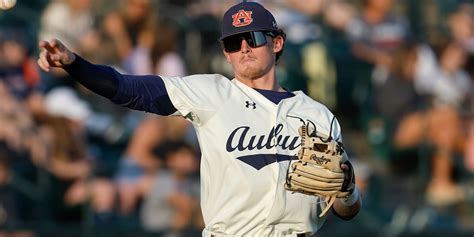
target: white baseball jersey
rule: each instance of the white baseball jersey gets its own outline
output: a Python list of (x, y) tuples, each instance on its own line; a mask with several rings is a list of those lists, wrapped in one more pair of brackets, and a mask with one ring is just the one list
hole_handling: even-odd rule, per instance
[[(297, 130), (303, 123), (299, 118), (312, 121), (319, 132), (329, 134), (330, 126), (333, 115), (326, 107), (310, 98), (301, 92), (294, 92), (295, 96), (283, 100), (276, 105), (258, 92), (235, 79), (231, 80), (221, 75), (194, 75), (182, 78), (175, 77), (171, 78), (162, 77), (171, 101), (177, 110), (176, 115), (184, 116), (193, 123), (199, 140), (202, 156), (200, 168), (201, 182), (201, 207), (206, 226), (202, 236), (288, 236), (293, 236), (297, 233), (316, 232), (324, 222), (325, 217), (319, 219), (318, 215), (324, 205), (318, 197), (291, 192), (283, 189), (291, 156), (295, 160), (301, 141)], [(336, 120), (333, 126), (332, 137), (340, 138), (340, 127)]]

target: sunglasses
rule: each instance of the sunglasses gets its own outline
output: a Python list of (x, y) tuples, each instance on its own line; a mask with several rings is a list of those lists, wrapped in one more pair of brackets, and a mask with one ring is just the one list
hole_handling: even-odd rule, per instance
[(267, 44), (267, 35), (272, 37), (276, 36), (271, 32), (258, 31), (255, 31), (251, 32), (247, 32), (230, 36), (225, 38), (221, 40), (221, 44), (225, 51), (229, 53), (239, 51), (241, 48), (241, 44), (242, 40), (245, 40), (251, 48), (255, 48), (260, 47)]

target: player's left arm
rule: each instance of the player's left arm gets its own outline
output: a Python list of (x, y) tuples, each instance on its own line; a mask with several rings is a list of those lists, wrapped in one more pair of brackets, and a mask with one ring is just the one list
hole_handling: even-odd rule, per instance
[[(362, 203), (361, 198), (360, 192), (356, 185), (352, 193), (345, 197), (341, 198), (337, 198), (332, 207), (334, 214), (344, 220), (349, 220), (356, 216), (359, 211), (360, 211)], [(345, 176), (345, 180), (350, 180), (349, 182), (355, 179), (352, 165), (344, 163), (341, 164), (341, 168), (344, 172)]]
[[(341, 191), (346, 191), (345, 188), (351, 190), (350, 194), (345, 197), (337, 198), (332, 207), (334, 214), (340, 218), (344, 220), (349, 220), (356, 216), (360, 210), (362, 205), (360, 192), (355, 183), (355, 174), (354, 169), (350, 161), (346, 152), (342, 155), (346, 157), (346, 161), (340, 165), (341, 169), (344, 173), (344, 177), (343, 190)], [(341, 128), (339, 122), (335, 119), (335, 131), (334, 137), (335, 137), (342, 142)]]

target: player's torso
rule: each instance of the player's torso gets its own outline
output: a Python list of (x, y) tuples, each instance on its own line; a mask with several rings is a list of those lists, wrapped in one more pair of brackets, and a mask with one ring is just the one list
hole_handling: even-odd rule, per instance
[(278, 232), (305, 230), (313, 228), (309, 216), (316, 217), (317, 198), (305, 195), (287, 192), (284, 188), (284, 183), (290, 159), (295, 159), (301, 142), (297, 129), (308, 119), (315, 123), (318, 129), (325, 133), (329, 133), (329, 125), (325, 114), (317, 110), (312, 101), (299, 92), (293, 97), (282, 100), (279, 104), (275, 104), (253, 89), (249, 88), (234, 80), (230, 91), (231, 95), (223, 102), (221, 106), (205, 124), (197, 129), (203, 155), (201, 162), (202, 207), (208, 231), (238, 234), (262, 234)]

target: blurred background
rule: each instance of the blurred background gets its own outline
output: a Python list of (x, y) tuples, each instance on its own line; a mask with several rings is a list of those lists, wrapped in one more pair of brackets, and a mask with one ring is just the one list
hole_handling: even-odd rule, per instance
[[(124, 73), (178, 76), (199, 73), (220, 73), (232, 78), (231, 69), (226, 63), (218, 44), (221, 16), (235, 1), (199, 0), (19, 0), (14, 8), (0, 13), (0, 236), (26, 237), (151, 236), (199, 236), (203, 225), (199, 204), (199, 150), (193, 129), (185, 119), (158, 116), (121, 108), (81, 87), (59, 69), (46, 74), (36, 66), (39, 40), (57, 38), (91, 62), (109, 65)], [(287, 35), (284, 53), (278, 65), (278, 81), (290, 90), (302, 90), (329, 107), (336, 115), (343, 128), (344, 142), (356, 169), (357, 184), (363, 193), (363, 208), (353, 221), (345, 222), (330, 214), (325, 224), (316, 236), (473, 236), (474, 229), (474, 1), (452, 0), (261, 0), (272, 12)]]

